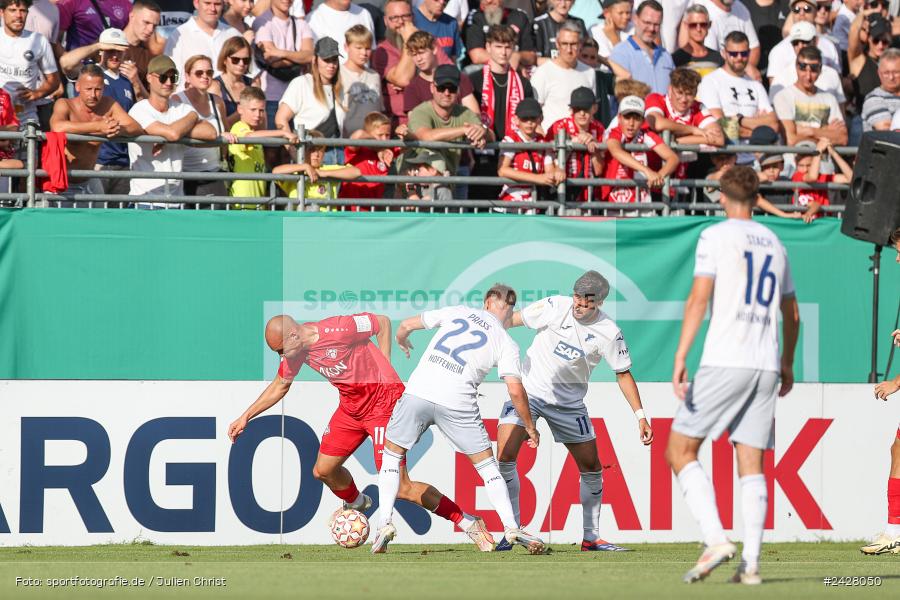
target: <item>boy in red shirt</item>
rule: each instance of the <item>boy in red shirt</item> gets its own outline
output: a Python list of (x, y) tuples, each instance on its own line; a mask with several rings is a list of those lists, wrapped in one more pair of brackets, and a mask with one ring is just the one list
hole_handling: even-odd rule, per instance
[[(10, 95), (0, 87), (0, 131), (19, 131), (19, 124)], [(0, 140), (0, 167), (5, 168), (23, 168), (23, 163), (15, 158), (14, 140)]]
[[(345, 160), (347, 165), (353, 167), (359, 172), (357, 176), (387, 176), (395, 155), (395, 149), (348, 146), (345, 150)], [(365, 117), (363, 129), (358, 130), (351, 135), (351, 139), (364, 139), (387, 140), (391, 139), (391, 119), (381, 112), (371, 112)], [(341, 196), (345, 198), (380, 199), (384, 197), (385, 183), (370, 183), (347, 181), (341, 185)], [(354, 206), (352, 210), (368, 210)], [(334, 172), (328, 175), (338, 177)]]
[[(645, 102), (637, 96), (627, 96), (620, 101), (617, 124), (607, 132), (607, 149), (604, 161), (605, 165), (604, 178), (611, 179), (628, 179), (645, 180), (649, 188), (658, 188), (662, 186), (664, 178), (675, 171), (679, 163), (678, 157), (663, 141), (656, 133), (643, 129), (645, 109)], [(651, 202), (648, 188), (602, 186), (602, 200), (620, 203)], [(646, 144), (664, 162), (658, 171), (651, 169), (647, 151), (629, 151), (624, 149), (625, 144)]]
[[(574, 143), (587, 146), (587, 151), (573, 151), (569, 153), (564, 175), (571, 178), (589, 178), (599, 175), (603, 169), (603, 151), (597, 149), (604, 136), (604, 126), (592, 116), (596, 113), (597, 101), (593, 91), (585, 86), (574, 89), (570, 97), (571, 115), (552, 124), (546, 136), (549, 141), (555, 140), (559, 131), (563, 130), (567, 131), (569, 139)], [(588, 197), (588, 187), (569, 187), (567, 200), (587, 201)]]
[[(801, 148), (814, 148), (819, 152), (814, 155), (797, 155), (796, 160), (797, 170), (790, 180), (795, 182), (816, 183), (850, 183), (852, 179), (852, 169), (846, 161), (835, 151), (831, 141), (823, 137), (815, 146), (809, 141), (801, 142), (794, 147)], [(793, 199), (793, 204), (808, 207), (802, 216), (804, 222), (808, 223), (820, 216), (821, 207), (830, 205), (827, 189), (797, 189)], [(826, 153), (830, 155), (835, 165), (840, 169), (841, 173), (833, 174), (820, 174), (820, 167), (821, 159)]]
[[(537, 201), (535, 186), (555, 186), (565, 180), (565, 173), (555, 165), (551, 152), (540, 150), (503, 150), (497, 176), (524, 183), (529, 185), (504, 185), (499, 198), (505, 201)], [(520, 101), (515, 110), (515, 117), (511, 128), (503, 139), (503, 143), (519, 143), (540, 142), (544, 140), (537, 132), (543, 117), (540, 103), (532, 98), (525, 98)]]

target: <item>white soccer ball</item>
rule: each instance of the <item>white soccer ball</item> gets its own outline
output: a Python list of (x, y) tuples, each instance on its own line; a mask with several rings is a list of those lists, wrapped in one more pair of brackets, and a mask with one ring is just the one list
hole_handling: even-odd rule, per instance
[(369, 534), (369, 525), (367, 517), (362, 513), (354, 509), (337, 510), (331, 522), (331, 535), (336, 544), (345, 548), (355, 548), (365, 543)]

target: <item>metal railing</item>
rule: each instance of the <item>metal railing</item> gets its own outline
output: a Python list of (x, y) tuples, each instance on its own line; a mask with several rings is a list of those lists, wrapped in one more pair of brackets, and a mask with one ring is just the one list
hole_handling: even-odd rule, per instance
[[(677, 179), (666, 177), (662, 189), (655, 191), (653, 201), (626, 204), (593, 199), (593, 191), (600, 186), (632, 187), (638, 190), (647, 188), (647, 182), (639, 179), (569, 178), (556, 188), (556, 198), (525, 202), (502, 201), (498, 199), (411, 200), (404, 198), (306, 198), (306, 176), (289, 174), (214, 172), (149, 172), (118, 170), (69, 170), (69, 177), (77, 180), (100, 179), (154, 179), (218, 181), (261, 181), (269, 183), (266, 197), (198, 196), (163, 194), (125, 195), (99, 194), (50, 194), (38, 190), (37, 179), (49, 175), (38, 167), (38, 145), (46, 137), (32, 120), (20, 132), (0, 132), (0, 140), (13, 140), (23, 143), (24, 169), (0, 169), (0, 176), (24, 179), (24, 191), (0, 193), (0, 201), (28, 207), (53, 206), (97, 207), (155, 205), (178, 208), (188, 205), (195, 208), (226, 209), (250, 205), (260, 209), (313, 210), (412, 210), (418, 212), (479, 212), (540, 213), (552, 215), (574, 215), (585, 214), (614, 216), (661, 214), (707, 214), (723, 210), (719, 204), (702, 200), (703, 189), (718, 189), (718, 181), (702, 179)], [(350, 146), (374, 148), (425, 148), (435, 150), (474, 150), (470, 144), (450, 142), (329, 138), (309, 138), (301, 127), (296, 148), (298, 163), (303, 161), (310, 145), (340, 148)], [(357, 182), (403, 185), (411, 183), (480, 186), (524, 185), (520, 182), (500, 177), (450, 175), (438, 177), (389, 175), (358, 177)], [(560, 165), (565, 165), (571, 152), (588, 150), (585, 146), (573, 143), (563, 130), (553, 142), (511, 143), (494, 142), (486, 144), (485, 149), (497, 152), (507, 150), (535, 150), (552, 152)], [(669, 143), (674, 151), (707, 154), (775, 153), (805, 155), (817, 153), (813, 149), (788, 146), (760, 146), (738, 145), (720, 148)], [(845, 192), (850, 186), (833, 183), (803, 183), (782, 181), (761, 184), (761, 191), (811, 189)], [(117, 137), (111, 139), (93, 135), (67, 134), (70, 142), (131, 142), (160, 144), (173, 143), (157, 136)], [(274, 147), (290, 145), (280, 138), (241, 138), (238, 143)], [(296, 182), (297, 198), (279, 196), (276, 182)], [(228, 145), (227, 141), (220, 138), (213, 142), (186, 138), (175, 143), (191, 146)], [(587, 201), (566, 200), (569, 189), (587, 187)], [(780, 203), (777, 208), (789, 212), (802, 212), (806, 207)], [(827, 214), (840, 214), (844, 208), (840, 203), (821, 208)], [(840, 147), (836, 149), (841, 155), (855, 156), (857, 147)], [(652, 151), (645, 145), (625, 144), (628, 151)], [(535, 197), (548, 196), (533, 185)], [(331, 181), (327, 176), (319, 180)]]

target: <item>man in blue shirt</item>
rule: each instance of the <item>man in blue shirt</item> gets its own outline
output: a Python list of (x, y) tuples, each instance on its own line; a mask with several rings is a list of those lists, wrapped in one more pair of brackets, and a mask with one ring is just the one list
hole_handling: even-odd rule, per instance
[(412, 9), (414, 25), (420, 30), (428, 32), (432, 35), (448, 57), (455, 62), (459, 57), (462, 47), (459, 30), (459, 25), (457, 21), (443, 12), (448, 0), (423, 0), (421, 5)]
[[(101, 46), (99, 66), (103, 69), (104, 89), (103, 95), (113, 98), (127, 113), (136, 102), (134, 89), (131, 81), (120, 72), (125, 52), (128, 48), (127, 41), (121, 31), (109, 28), (100, 35)], [(105, 142), (100, 147), (95, 170), (129, 170), (130, 164), (127, 143)], [(95, 178), (92, 182), (92, 188), (101, 193), (129, 195), (130, 186), (129, 178), (107, 179)], [(108, 205), (116, 207), (116, 202)]]
[(663, 16), (663, 6), (656, 0), (645, 0), (639, 6), (633, 18), (636, 33), (614, 47), (609, 60), (617, 79), (634, 79), (648, 84), (654, 93), (665, 94), (668, 87), (670, 74), (675, 68), (671, 55), (662, 47), (656, 44)]

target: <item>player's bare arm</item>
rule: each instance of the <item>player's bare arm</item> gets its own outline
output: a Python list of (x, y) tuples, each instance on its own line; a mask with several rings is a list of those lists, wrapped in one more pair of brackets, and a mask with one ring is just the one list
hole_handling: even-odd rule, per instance
[[(521, 311), (515, 311), (512, 315), (509, 328), (524, 326), (524, 322)], [(898, 330), (898, 335), (900, 335), (900, 330)]]
[(512, 405), (523, 422), (525, 430), (529, 437), (528, 445), (533, 448), (537, 448), (540, 441), (540, 435), (535, 426), (531, 413), (526, 392), (521, 380), (515, 377), (504, 377)]
[(426, 329), (419, 314), (415, 316), (405, 319), (398, 328), (396, 338), (398, 344), (408, 359), (410, 356), (410, 351), (413, 347), (408, 339), (409, 336), (412, 331)]
[(684, 400), (686, 394), (688, 382), (688, 374), (686, 364), (686, 359), (706, 312), (713, 289), (714, 279), (709, 277), (695, 277), (691, 291), (685, 303), (685, 310), (678, 347), (676, 351), (672, 382), (675, 393), (679, 399)]
[[(630, 371), (621, 372), (616, 374), (617, 383), (626, 400), (634, 413), (643, 415), (643, 409), (639, 391), (633, 376)], [(644, 415), (638, 421), (638, 425), (641, 442), (645, 445), (650, 445), (653, 440), (653, 433), (648, 420)]]
[(793, 369), (794, 355), (799, 333), (800, 320), (799, 315), (799, 306), (795, 296), (783, 298), (780, 306), (783, 320), (783, 348), (781, 360), (781, 385), (778, 396), (784, 396), (791, 390), (794, 380)]
[(274, 380), (270, 383), (258, 398), (244, 412), (244, 413), (229, 426), (228, 435), (233, 444), (236, 439), (244, 430), (251, 419), (267, 410), (282, 400), (290, 388), (292, 382), (284, 380), (281, 376), (276, 376)]
[(392, 326), (390, 319), (384, 315), (375, 315), (380, 330), (376, 336), (376, 343), (379, 349), (389, 362), (391, 358), (391, 354), (392, 340), (391, 338)]

